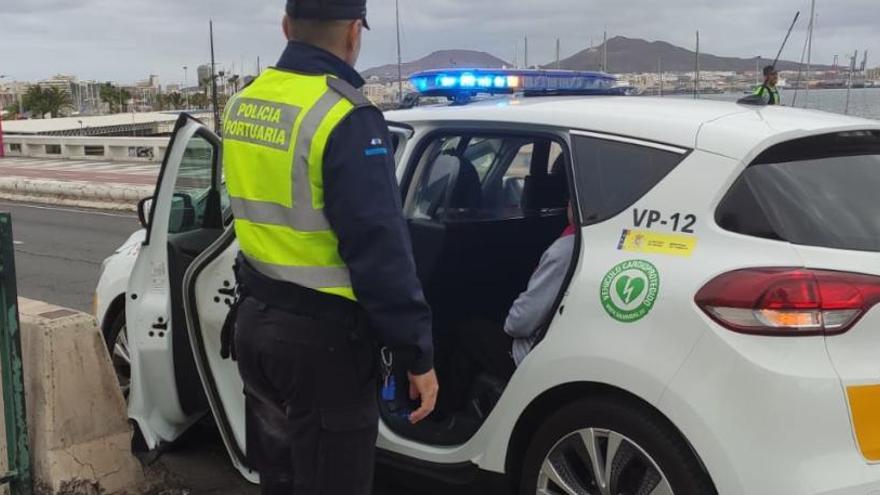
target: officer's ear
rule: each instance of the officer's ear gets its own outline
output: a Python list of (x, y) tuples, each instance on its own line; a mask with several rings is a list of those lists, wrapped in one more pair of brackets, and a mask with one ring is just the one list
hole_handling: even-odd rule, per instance
[(282, 29), (286, 39), (291, 41), (292, 37), (292, 28), (289, 16), (285, 14), (282, 21)]
[(349, 63), (353, 66), (355, 65), (360, 53), (363, 24), (363, 20), (359, 19), (349, 23), (347, 30), (346, 40), (347, 44), (347, 50), (350, 55)]

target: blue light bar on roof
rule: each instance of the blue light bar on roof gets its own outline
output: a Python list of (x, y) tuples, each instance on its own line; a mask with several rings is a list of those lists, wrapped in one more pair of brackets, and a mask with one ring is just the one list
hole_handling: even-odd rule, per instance
[(417, 91), (423, 96), (440, 96), (457, 97), (462, 95), (528, 93), (568, 93), (587, 94), (591, 93), (602, 94), (612, 92), (617, 80), (613, 76), (598, 72), (550, 70), (492, 69), (447, 69), (423, 71), (410, 75), (410, 80)]

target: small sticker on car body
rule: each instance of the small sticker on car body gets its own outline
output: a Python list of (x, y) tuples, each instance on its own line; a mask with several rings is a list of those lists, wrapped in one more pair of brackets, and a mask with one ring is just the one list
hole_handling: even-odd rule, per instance
[(696, 248), (697, 242), (697, 237), (687, 235), (658, 233), (649, 231), (624, 229), (618, 245), (618, 250), (638, 253), (667, 255), (685, 257), (690, 257)]

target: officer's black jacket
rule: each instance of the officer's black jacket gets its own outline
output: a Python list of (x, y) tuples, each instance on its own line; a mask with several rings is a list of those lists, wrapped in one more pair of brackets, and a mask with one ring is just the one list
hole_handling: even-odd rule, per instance
[[(324, 183), (325, 213), (332, 228), (339, 240), (339, 251), (350, 272), (353, 289), (359, 302), (367, 312), (372, 326), (383, 344), (399, 351), (398, 356), (407, 358), (404, 364), (415, 374), (427, 373), (433, 366), (433, 351), (430, 310), (417, 277), (408, 230), (401, 212), (401, 196), (398, 188), (390, 136), (382, 113), (376, 107), (362, 107), (351, 112), (338, 126), (330, 137), (324, 157)], [(308, 74), (331, 74), (359, 89), (365, 81), (352, 67), (333, 54), (309, 44), (290, 42), (277, 65), (281, 69)], [(377, 148), (386, 148), (386, 153), (377, 152)]]

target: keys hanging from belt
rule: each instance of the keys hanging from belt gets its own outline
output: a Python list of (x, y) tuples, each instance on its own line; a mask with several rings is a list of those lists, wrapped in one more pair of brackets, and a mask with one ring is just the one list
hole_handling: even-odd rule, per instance
[(389, 403), (395, 401), (396, 397), (396, 381), (393, 372), (393, 353), (387, 347), (383, 347), (380, 351), (381, 362), (382, 366), (382, 382), (383, 384), (381, 393), (382, 397), (382, 400)]
[(408, 421), (412, 409), (407, 405), (405, 400), (398, 400), (396, 378), (393, 368), (393, 354), (391, 350), (384, 346), (380, 351), (382, 380), (381, 397), (387, 408), (391, 413), (400, 418)]

